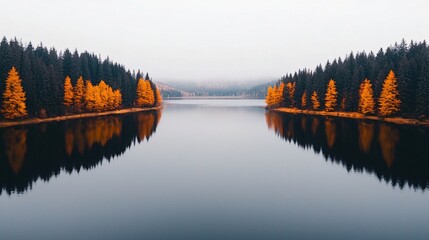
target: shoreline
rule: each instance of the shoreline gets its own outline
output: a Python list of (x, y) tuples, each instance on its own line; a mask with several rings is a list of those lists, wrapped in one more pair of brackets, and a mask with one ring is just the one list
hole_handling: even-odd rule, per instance
[(146, 108), (128, 108), (117, 110), (101, 112), (82, 113), (78, 114), (60, 116), (47, 118), (31, 118), (23, 120), (17, 121), (0, 121), (0, 128), (15, 126), (27, 125), (43, 123), (50, 122), (55, 122), (68, 120), (72, 119), (87, 118), (102, 116), (115, 115), (121, 115), (123, 114), (139, 112), (155, 110), (159, 110), (163, 108), (161, 105), (156, 107)]
[(269, 111), (286, 112), (284, 113), (299, 114), (315, 115), (324, 116), (328, 116), (344, 118), (356, 119), (360, 119), (376, 121), (381, 121), (386, 122), (403, 125), (415, 125), (429, 127), (429, 120), (424, 120), (412, 119), (408, 118), (394, 117), (380, 118), (376, 116), (367, 116), (363, 114), (356, 112), (330, 112), (322, 111), (304, 110), (281, 107), (279, 108), (268, 109)]

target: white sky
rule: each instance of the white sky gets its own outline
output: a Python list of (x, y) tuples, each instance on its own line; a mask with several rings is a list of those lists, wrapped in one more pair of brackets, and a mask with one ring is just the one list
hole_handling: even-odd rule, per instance
[(77, 48), (80, 52), (85, 50), (106, 56), (130, 69), (141, 69), (145, 72), (149, 71), (155, 81), (180, 80), (195, 81), (270, 80), (305, 67), (313, 69), (316, 65), (338, 57), (343, 57), (351, 51), (377, 51), (380, 47), (384, 48), (403, 38), (407, 40), (429, 40), (429, 1), (425, 0), (310, 0), (306, 1), (270, 0), (217, 0), (213, 1), (193, 0), (123, 0), (119, 1), (105, 0), (26, 0), (0, 0), (0, 35), (4, 35), (9, 39), (16, 36), (25, 43), (31, 41), (35, 46), (42, 41), (46, 47), (54, 46), (58, 51)]

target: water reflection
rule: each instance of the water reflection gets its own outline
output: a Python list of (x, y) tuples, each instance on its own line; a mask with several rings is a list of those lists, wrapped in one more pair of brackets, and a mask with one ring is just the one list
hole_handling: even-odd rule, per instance
[(40, 179), (47, 181), (53, 176), (58, 175), (62, 169), (69, 173), (95, 167), (105, 159), (109, 161), (114, 157), (122, 155), (131, 144), (145, 140), (149, 140), (150, 136), (154, 133), (161, 117), (161, 111), (153, 111), (117, 116), (109, 116), (97, 118), (80, 119), (54, 123), (0, 129), (0, 195), (4, 192), (10, 194), (14, 192), (20, 193), (32, 187), (32, 183)]
[(342, 119), (338, 118), (288, 114), (270, 111), (265, 114), (268, 128), (272, 130), (279, 136), (289, 142), (295, 143), (304, 148), (311, 148), (317, 153), (322, 153), (326, 160), (343, 165), (348, 171), (367, 172), (375, 175), (380, 180), (402, 188), (407, 185), (413, 188), (425, 190), (429, 185), (429, 146), (426, 137), (429, 133), (428, 129), (423, 127), (401, 126), (384, 123), (370, 122), (362, 120)]

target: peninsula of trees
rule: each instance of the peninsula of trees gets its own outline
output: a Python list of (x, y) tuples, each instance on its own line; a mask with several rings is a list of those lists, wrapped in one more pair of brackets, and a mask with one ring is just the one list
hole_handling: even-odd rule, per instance
[(42, 45), (35, 48), (31, 43), (25, 45), (15, 39), (8, 41), (4, 37), (0, 44), (0, 119), (9, 120), (21, 120), (25, 118), (43, 118), (92, 112), (100, 112), (125, 108), (151, 108), (160, 105), (162, 101), (160, 92), (150, 78), (147, 72), (145, 78), (140, 70), (136, 73), (126, 70), (124, 66), (114, 63), (108, 58), (104, 60), (92, 53), (85, 52), (80, 53), (67, 50), (59, 53), (53, 48), (48, 49)]
[(313, 71), (306, 69), (282, 77), (275, 86), (268, 88), (266, 99), (268, 109), (283, 108), (329, 112), (358, 112), (365, 115), (371, 115), (381, 117), (394, 117), (427, 119), (429, 115), (429, 48), (426, 42), (412, 42), (408, 44), (404, 40), (384, 50), (380, 49), (377, 54), (363, 52), (355, 54), (351, 53), (344, 59), (338, 58), (331, 62), (329, 60), (324, 67), (320, 65)]

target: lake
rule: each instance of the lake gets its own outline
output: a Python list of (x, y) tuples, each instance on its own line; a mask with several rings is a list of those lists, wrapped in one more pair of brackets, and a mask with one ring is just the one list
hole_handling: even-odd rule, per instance
[(429, 239), (429, 130), (423, 127), (403, 126), (368, 121), (265, 112), (263, 100), (167, 100), (163, 110), (104, 117), (74, 120), (0, 129), (0, 239), (274, 239), (299, 238), (361, 239), (366, 238)]

